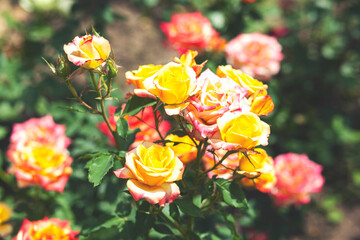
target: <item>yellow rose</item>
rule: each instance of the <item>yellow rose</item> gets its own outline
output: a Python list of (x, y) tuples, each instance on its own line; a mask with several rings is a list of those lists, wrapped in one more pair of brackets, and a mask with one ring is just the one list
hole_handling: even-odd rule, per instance
[[(173, 134), (169, 134), (165, 139), (166, 140), (173, 141), (171, 142), (166, 143), (166, 146), (168, 146), (174, 151), (176, 156), (185, 164), (195, 159), (196, 159), (197, 153), (197, 149), (194, 143), (190, 138), (190, 137), (186, 135), (182, 137)], [(177, 144), (176, 145), (177, 142), (181, 142)], [(194, 140), (197, 142), (199, 141)]]
[(267, 95), (267, 91), (265, 90), (259, 90), (254, 93), (254, 94), (250, 96), (249, 100), (251, 103), (251, 109), (250, 111), (258, 115), (265, 115), (265, 116), (272, 112), (274, 108), (274, 104), (270, 95)]
[(86, 69), (93, 69), (99, 67), (103, 62), (107, 60), (110, 54), (111, 50), (110, 44), (105, 38), (96, 36), (88, 35), (80, 37), (75, 37), (72, 42), (64, 46), (64, 50), (67, 55), (69, 60), (76, 65)]
[(149, 64), (151, 65), (143, 65), (138, 68), (138, 70), (130, 71), (126, 72), (125, 77), (126, 75), (127, 82), (128, 84), (132, 84), (138, 89), (144, 89), (143, 81), (149, 77), (150, 77), (157, 73), (163, 66), (161, 65), (155, 65)]
[(243, 153), (239, 153), (239, 169), (238, 173), (247, 177), (252, 178), (259, 176), (261, 174), (266, 174), (270, 172), (272, 168), (271, 167), (267, 162), (267, 160), (269, 157), (267, 153), (264, 149), (258, 148), (256, 148), (252, 151), (250, 151), (246, 152), (247, 156)]
[(222, 142), (218, 142), (214, 143), (214, 148), (221, 148), (227, 150), (250, 149), (254, 148), (255, 146), (262, 145), (264, 146), (268, 144), (268, 137), (270, 133), (270, 129), (269, 125), (262, 121), (260, 119), (256, 114), (250, 112), (244, 113), (237, 113), (235, 114), (228, 112), (221, 117), (217, 120), (218, 127), (221, 135)]
[(178, 186), (174, 182), (182, 179), (182, 175), (184, 168), (183, 164), (170, 147), (162, 146), (150, 143), (141, 144), (135, 149), (126, 154), (126, 160), (124, 168), (114, 171), (114, 174), (119, 178), (124, 178), (129, 179), (127, 185), (130, 192), (136, 201), (142, 198), (146, 199), (149, 203), (154, 204), (158, 203), (160, 206), (164, 206), (166, 202), (169, 203), (176, 199), (180, 193)]
[(274, 164), (272, 157), (267, 157), (266, 159), (266, 163), (264, 163), (268, 166), (269, 170), (267, 173), (263, 173), (259, 176), (255, 178), (251, 179), (252, 178), (243, 178), (241, 179), (241, 183), (243, 186), (256, 188), (260, 191), (265, 193), (269, 192), (273, 189), (275, 185), (277, 180), (275, 171)]
[(165, 109), (168, 115), (174, 115), (179, 114), (188, 104), (184, 103), (189, 97), (195, 94), (197, 90), (196, 79), (196, 75), (195, 71), (191, 68), (182, 64), (171, 62), (164, 66), (160, 69), (155, 77), (146, 79), (143, 83), (146, 90), (157, 97), (165, 104)]
[(6, 204), (2, 202), (0, 202), (0, 237), (4, 238), (9, 235), (12, 231), (12, 226), (9, 224), (3, 224), (5, 223), (9, 220), (12, 214), (12, 209)]
[(230, 65), (225, 65), (227, 66), (218, 66), (216, 74), (220, 77), (228, 77), (237, 83), (242, 87), (243, 87), (247, 88), (248, 92), (249, 95), (253, 94), (256, 91), (261, 90), (265, 90), (267, 89), (267, 85), (263, 84), (262, 82), (255, 79), (245, 74), (240, 70), (233, 69)]

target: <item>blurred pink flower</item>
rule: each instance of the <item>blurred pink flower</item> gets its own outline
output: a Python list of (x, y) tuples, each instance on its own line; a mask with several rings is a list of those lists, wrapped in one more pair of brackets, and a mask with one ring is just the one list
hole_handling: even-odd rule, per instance
[(33, 186), (34, 185), (40, 186), (47, 190), (62, 192), (69, 177), (72, 172), (71, 164), (73, 159), (68, 155), (67, 147), (71, 141), (65, 134), (65, 126), (54, 123), (52, 116), (49, 115), (41, 118), (33, 118), (21, 124), (15, 124), (10, 139), (10, 144), (7, 155), (12, 164), (9, 169), (9, 173), (15, 174), (17, 181), (19, 187)]
[(276, 175), (277, 181), (275, 186), (270, 193), (274, 198), (276, 205), (283, 206), (293, 204), (306, 204), (310, 202), (310, 194), (318, 192), (322, 189), (325, 179), (321, 174), (322, 166), (310, 160), (306, 154), (285, 153), (277, 156), (274, 161)]
[(164, 32), (168, 39), (169, 44), (181, 54), (185, 53), (188, 49), (195, 50), (201, 52), (205, 50), (210, 51), (221, 51), (225, 45), (226, 41), (220, 37), (218, 32), (213, 28), (209, 20), (205, 17), (199, 12), (192, 13), (188, 13), (172, 14), (170, 22), (162, 22), (160, 25), (161, 30)]
[(274, 75), (278, 73), (280, 69), (280, 63), (283, 58), (282, 48), (276, 38), (263, 34), (254, 32), (256, 33), (240, 34), (229, 42), (227, 44), (225, 48), (226, 58), (227, 62), (235, 68), (241, 69), (244, 73), (261, 80), (269, 80)]

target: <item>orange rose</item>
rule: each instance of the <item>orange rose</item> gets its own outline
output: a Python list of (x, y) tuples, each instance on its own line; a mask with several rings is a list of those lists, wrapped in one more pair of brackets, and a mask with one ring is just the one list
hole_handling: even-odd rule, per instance
[(206, 50), (213, 51), (220, 51), (224, 48), (226, 41), (220, 37), (218, 32), (213, 28), (209, 20), (205, 17), (199, 12), (195, 12), (193, 13), (173, 14), (171, 17), (171, 22), (167, 23), (163, 22), (160, 25), (161, 30), (165, 33), (171, 46), (175, 49), (181, 54), (185, 52), (190, 49), (193, 50), (202, 51)]

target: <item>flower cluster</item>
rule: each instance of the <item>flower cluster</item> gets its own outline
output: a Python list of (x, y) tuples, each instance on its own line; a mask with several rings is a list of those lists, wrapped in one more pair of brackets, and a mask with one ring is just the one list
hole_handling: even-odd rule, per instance
[(76, 231), (72, 230), (69, 222), (60, 220), (61, 219), (54, 218), (48, 219), (46, 216), (44, 219), (36, 221), (29, 221), (28, 219), (24, 219), (22, 226), (17, 234), (12, 240), (32, 240), (55, 239), (60, 239), (75, 240), (79, 239), (75, 236), (81, 231)]
[[(193, 13), (173, 14), (171, 18), (171, 22), (165, 23), (161, 23), (160, 28), (166, 34), (168, 41), (172, 47), (182, 54), (189, 50), (195, 50), (200, 52), (207, 51), (217, 52), (225, 50), (227, 63), (251, 76), (261, 80), (268, 80), (274, 75), (278, 73), (280, 69), (280, 63), (283, 59), (282, 48), (276, 38), (260, 33), (243, 33), (228, 42), (220, 37), (218, 32), (212, 28), (210, 21), (198, 11)], [(243, 0), (243, 2), (250, 3), (256, 0)]]
[[(270, 174), (272, 168), (265, 150), (254, 148), (260, 145), (267, 145), (270, 132), (270, 126), (261, 120), (260, 116), (269, 114), (275, 108), (271, 98), (267, 93), (267, 85), (245, 74), (239, 70), (233, 69), (230, 65), (224, 66), (219, 66), (215, 74), (209, 69), (201, 72), (205, 64), (197, 64), (195, 58), (198, 52), (188, 51), (179, 58), (163, 66), (145, 65), (134, 71), (126, 73), (128, 83), (136, 87), (134, 93), (141, 97), (149, 97), (157, 99), (164, 104), (165, 112), (169, 115), (174, 115), (177, 119), (191, 125), (191, 129), (187, 129), (188, 136), (182, 137), (170, 135), (165, 138), (166, 146), (170, 146), (178, 157), (185, 163), (196, 158), (200, 141), (208, 141), (209, 145), (204, 152), (202, 160), (210, 178), (214, 175), (229, 179), (236, 172), (246, 177), (255, 178), (262, 174)], [(116, 173), (119, 177), (130, 178), (136, 175), (134, 170), (131, 175), (123, 175)], [(256, 163), (253, 169), (251, 166), (249, 156)], [(229, 156), (228, 151), (234, 151)]]
[(220, 51), (225, 47), (226, 41), (220, 37), (218, 32), (213, 28), (209, 20), (199, 12), (195, 12), (193, 13), (188, 13), (172, 14), (170, 22), (162, 22), (160, 25), (161, 30), (164, 32), (168, 39), (169, 44), (181, 54), (185, 53), (188, 49), (200, 51), (206, 50), (209, 51)]
[(14, 125), (12, 134), (10, 140), (10, 144), (7, 155), (12, 164), (8, 172), (15, 174), (19, 188), (34, 185), (40, 186), (48, 190), (62, 192), (69, 177), (72, 172), (71, 164), (72, 160), (68, 153), (67, 148), (71, 141), (65, 134), (65, 126), (54, 123), (52, 116), (49, 115), (41, 118), (33, 118), (23, 123)]

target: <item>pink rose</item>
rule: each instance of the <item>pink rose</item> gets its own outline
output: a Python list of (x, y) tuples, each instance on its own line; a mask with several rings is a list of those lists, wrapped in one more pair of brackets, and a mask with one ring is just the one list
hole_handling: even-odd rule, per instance
[(181, 54), (185, 53), (189, 49), (193, 50), (202, 51), (206, 50), (215, 51), (221, 51), (223, 48), (226, 42), (224, 39), (220, 38), (219, 34), (212, 26), (209, 20), (205, 17), (199, 12), (193, 12), (195, 13), (190, 13), (172, 14), (170, 23), (162, 22), (160, 25), (161, 30), (165, 33), (171, 46), (175, 49)]
[(199, 132), (202, 138), (211, 138), (218, 130), (217, 120), (227, 112), (250, 112), (250, 102), (244, 97), (248, 94), (247, 90), (229, 78), (220, 78), (210, 70), (206, 69), (197, 79), (198, 84), (201, 88), (200, 92), (192, 97), (189, 98), (189, 105), (186, 109), (184, 114), (186, 119), (193, 125), (195, 130)]
[(72, 159), (69, 155), (66, 148), (70, 143), (70, 139), (65, 136), (65, 125), (55, 124), (51, 116), (46, 116), (42, 118), (33, 118), (23, 123), (14, 125), (13, 132), (10, 138), (10, 144), (7, 155), (12, 164), (9, 169), (9, 173), (15, 174), (17, 181), (19, 187), (34, 186), (40, 186), (49, 191), (51, 190), (55, 191), (62, 192), (72, 171), (71, 165)]
[(76, 231), (72, 230), (69, 221), (65, 220), (65, 221), (55, 218), (48, 219), (46, 216), (44, 219), (36, 221), (29, 221), (28, 219), (24, 219), (22, 226), (17, 234), (12, 240), (33, 240), (54, 239), (58, 239), (77, 240), (76, 235), (80, 233), (80, 231)]
[(246, 34), (240, 34), (229, 42), (228, 43), (225, 48), (227, 62), (235, 68), (241, 69), (242, 71), (251, 76), (263, 80), (268, 80), (274, 75), (278, 73), (280, 69), (280, 61), (283, 59), (282, 48), (275, 37), (272, 37), (264, 34), (258, 33), (250, 33)]
[(93, 35), (87, 35), (79, 37), (78, 36), (73, 39), (73, 41), (66, 45), (64, 45), (64, 50), (68, 57), (69, 61), (76, 65), (86, 69), (93, 69), (99, 67), (103, 62), (107, 60), (111, 52), (111, 47), (109, 43), (105, 38)]
[[(123, 117), (128, 121), (130, 131), (138, 128), (141, 130), (136, 134), (135, 141), (128, 149), (133, 149), (139, 144), (145, 141), (154, 142), (161, 139), (155, 127), (155, 118), (152, 107), (150, 106), (144, 108), (144, 109), (134, 116), (127, 116)], [(115, 146), (115, 141), (106, 123), (101, 121), (97, 126), (103, 134), (104, 133), (109, 139), (111, 144)], [(117, 117), (114, 115), (117, 107), (110, 106), (108, 109), (110, 117), (109, 118), (110, 125), (116, 130), (116, 125)], [(159, 130), (162, 136), (163, 136), (170, 130), (171, 126), (170, 122), (166, 121), (162, 121), (159, 125)], [(157, 117), (159, 118), (159, 114)]]
[(281, 206), (292, 204), (306, 204), (310, 202), (310, 194), (318, 192), (321, 190), (325, 180), (321, 174), (322, 166), (310, 160), (306, 154), (286, 153), (288, 154), (282, 154), (277, 156), (274, 161), (277, 181), (275, 186), (271, 192), (271, 194), (274, 198), (276, 203)]

